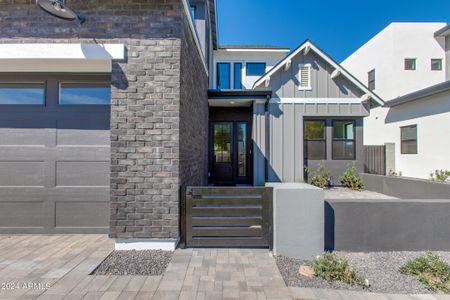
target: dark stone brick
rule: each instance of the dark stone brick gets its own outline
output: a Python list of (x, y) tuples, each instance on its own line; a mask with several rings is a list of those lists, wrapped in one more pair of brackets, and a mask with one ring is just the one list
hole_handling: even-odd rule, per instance
[(99, 0), (67, 1), (73, 8), (86, 16), (87, 22), (80, 27), (76, 22), (62, 21), (46, 14), (36, 7), (34, 0), (0, 0), (0, 43), (124, 43), (127, 48), (126, 61), (113, 62), (111, 113), (111, 209), (110, 238), (178, 239), (180, 214), (179, 189), (182, 185), (206, 185), (207, 173), (208, 104), (207, 99), (208, 78), (202, 64), (201, 57), (196, 47), (180, 0)]

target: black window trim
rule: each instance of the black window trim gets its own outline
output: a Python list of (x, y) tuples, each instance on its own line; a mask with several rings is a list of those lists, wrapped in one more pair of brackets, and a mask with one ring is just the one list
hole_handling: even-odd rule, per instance
[[(260, 76), (264, 75), (265, 71), (267, 67), (267, 66), (266, 62), (246, 62), (246, 76)], [(254, 65), (256, 64), (260, 64), (264, 65), (264, 73), (260, 75), (249, 75), (248, 72), (248, 65)]]
[[(417, 124), (412, 124), (410, 125), (401, 126), (400, 129), (400, 151), (401, 155), (417, 155), (418, 153), (418, 128)], [(403, 140), (402, 131), (404, 128), (408, 128), (410, 127), (414, 127), (415, 129), (415, 139), (407, 139)], [(409, 141), (414, 141), (416, 142), (415, 153), (404, 153), (404, 151), (403, 142), (407, 142)]]
[(47, 80), (12, 80), (11, 81), (8, 80), (0, 81), (0, 86), (5, 86), (3, 87), (7, 88), (8, 84), (43, 84), (43, 96), (42, 103), (38, 104), (0, 104), (0, 107), (4, 108), (11, 107), (45, 107), (47, 103), (48, 80), (47, 82)]
[[(305, 152), (303, 155), (304, 159), (309, 160), (319, 160), (324, 161), (322, 160), (327, 160), (328, 156), (327, 134), (327, 119), (313, 118), (305, 118), (303, 121), (303, 143), (304, 143), (303, 147), (305, 147), (305, 141), (323, 141), (325, 144), (325, 149), (324, 158), (320, 159), (310, 159), (305, 156)], [(322, 122), (324, 125), (324, 138), (322, 139), (307, 139), (305, 136), (305, 127), (306, 129), (305, 123), (311, 121)]]
[[(404, 70), (409, 71), (415, 71), (417, 68), (417, 59), (415, 58), (405, 58), (404, 61)], [(410, 60), (413, 61), (414, 61), (414, 68), (410, 69), (407, 69), (406, 66), (406, 62)]]
[[(337, 160), (337, 161), (341, 160), (345, 161), (348, 160), (352, 160), (352, 161), (356, 160), (356, 121), (351, 119), (333, 119), (331, 123), (331, 128), (332, 132), (331, 133), (332, 137), (331, 138), (332, 146), (334, 141), (349, 141), (353, 142), (353, 157), (352, 159), (342, 158), (335, 158), (335, 155), (332, 147), (332, 160)], [(351, 122), (353, 125), (353, 139), (349, 139), (337, 138), (334, 137), (334, 123), (336, 122)]]
[[(442, 71), (443, 69), (443, 59), (441, 58), (431, 58), (430, 61), (430, 70), (433, 71)], [(433, 69), (433, 61), (439, 61), (440, 63), (440, 68), (438, 69)]]
[(230, 66), (229, 67), (229, 74), (228, 78), (230, 87), (226, 89), (223, 90), (226, 90), (231, 89), (232, 84), (231, 79), (231, 75), (232, 71), (233, 71), (231, 67), (231, 63), (229, 62), (217, 62), (216, 65), (216, 88), (219, 89), (219, 75), (220, 77), (219, 69), (219, 65), (221, 64)]

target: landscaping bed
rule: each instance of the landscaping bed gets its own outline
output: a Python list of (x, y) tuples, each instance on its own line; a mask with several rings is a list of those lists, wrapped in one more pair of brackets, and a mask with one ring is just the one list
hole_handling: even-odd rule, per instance
[(100, 264), (92, 274), (93, 275), (136, 275), (151, 276), (162, 275), (166, 269), (172, 258), (173, 252), (169, 251), (155, 250), (137, 251), (134, 250), (130, 251), (114, 251)]
[[(351, 268), (361, 277), (368, 280), (369, 286), (347, 284), (340, 281), (328, 281), (319, 277), (315, 276), (308, 277), (300, 274), (298, 269), (303, 265), (313, 267), (313, 261), (295, 259), (282, 256), (276, 256), (276, 262), (287, 286), (293, 287), (324, 288), (354, 290), (382, 293), (415, 294), (427, 294), (431, 293), (444, 294), (442, 291), (433, 291), (429, 289), (416, 278), (410, 275), (404, 275), (400, 272), (400, 268), (409, 262), (426, 254), (423, 252), (411, 252), (404, 251), (400, 252), (378, 252), (366, 253), (344, 252), (334, 252), (337, 258), (346, 260)], [(432, 252), (440, 256), (441, 259), (448, 264), (450, 263), (450, 252)]]

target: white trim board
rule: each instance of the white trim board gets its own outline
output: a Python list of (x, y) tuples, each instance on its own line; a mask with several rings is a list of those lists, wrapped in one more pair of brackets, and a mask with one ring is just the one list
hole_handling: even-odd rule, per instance
[(302, 51), (305, 50), (306, 53), (312, 50), (334, 68), (340, 70), (342, 75), (344, 76), (353, 83), (367, 95), (380, 105), (384, 105), (384, 102), (381, 98), (371, 91), (358, 80), (354, 77), (347, 71), (338, 64), (325, 53), (318, 48), (311, 42), (308, 40), (302, 44), (295, 50), (281, 61), (273, 68), (254, 83), (253, 88), (260, 86), (264, 83), (266, 79), (271, 77), (275, 73), (283, 67), (286, 63), (290, 61)]
[(115, 250), (120, 251), (124, 251), (135, 250), (139, 251), (148, 250), (158, 250), (171, 251), (175, 251), (178, 244), (178, 240), (116, 240), (115, 245)]
[(53, 60), (60, 59), (83, 59), (94, 60), (98, 59), (119, 60), (125, 60), (125, 48), (124, 44), (82, 44), (60, 43), (49, 43), (45, 44), (37, 43), (35, 44), (0, 44), (0, 59), (49, 59)]
[(327, 104), (361, 104), (362, 100), (359, 98), (271, 98), (269, 102), (269, 103), (292, 104)]

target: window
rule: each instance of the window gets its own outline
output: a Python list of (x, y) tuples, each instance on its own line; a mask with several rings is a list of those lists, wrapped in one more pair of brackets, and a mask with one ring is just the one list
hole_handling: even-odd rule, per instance
[(230, 81), (230, 74), (231, 76), (230, 69), (230, 63), (218, 63), (217, 66), (217, 89), (229, 89), (231, 88)]
[(45, 82), (30, 82), (12, 83), (0, 82), (0, 105), (43, 105), (45, 102)]
[(326, 160), (326, 126), (324, 120), (305, 120), (304, 123), (304, 158), (312, 160)]
[(416, 154), (418, 153), (417, 146), (417, 125), (411, 125), (409, 126), (401, 127), (401, 154)]
[(242, 63), (234, 63), (234, 89), (242, 89)]
[(73, 82), (61, 82), (60, 85), (59, 104), (64, 105), (109, 105), (111, 102), (111, 92), (110, 83), (104, 82), (77, 83)]
[(442, 70), (442, 59), (431, 59), (431, 70), (436, 71), (438, 71)]
[(246, 66), (246, 75), (249, 76), (261, 76), (265, 74), (266, 64), (264, 63), (247, 63)]
[(332, 153), (332, 160), (355, 160), (355, 123), (353, 120), (347, 121), (342, 121), (333, 121), (333, 130)]
[(192, 19), (195, 20), (196, 18), (196, 12), (197, 8), (196, 5), (190, 5), (190, 10)]
[(213, 128), (214, 128), (214, 157), (216, 163), (230, 163), (232, 158), (231, 155), (232, 131), (232, 124), (222, 123), (224, 124), (215, 124)]
[(238, 163), (237, 161), (238, 167), (238, 176), (243, 176), (241, 177), (247, 176), (247, 123), (238, 123), (237, 127), (238, 137)]
[(374, 91), (376, 87), (375, 82), (375, 69), (374, 69), (368, 72), (368, 86), (369, 90)]
[(311, 66), (310, 64), (306, 64), (304, 65), (300, 65), (299, 68), (299, 90), (310, 90), (311, 88)]
[(404, 60), (404, 66), (405, 70), (416, 70), (416, 59), (412, 58), (408, 58)]

